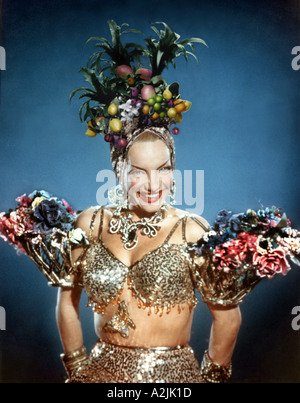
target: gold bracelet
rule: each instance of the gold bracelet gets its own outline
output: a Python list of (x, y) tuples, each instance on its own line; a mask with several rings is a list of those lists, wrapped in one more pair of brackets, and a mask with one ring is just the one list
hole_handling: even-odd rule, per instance
[(210, 383), (224, 383), (228, 381), (231, 376), (232, 372), (232, 367), (231, 362), (228, 366), (223, 366), (212, 361), (208, 353), (208, 350), (206, 350), (201, 364), (201, 375), (204, 381)]
[(83, 346), (67, 354), (61, 354), (60, 357), (64, 366), (65, 369), (68, 376), (71, 377), (72, 373), (88, 360), (88, 358), (86, 352), (86, 348)]

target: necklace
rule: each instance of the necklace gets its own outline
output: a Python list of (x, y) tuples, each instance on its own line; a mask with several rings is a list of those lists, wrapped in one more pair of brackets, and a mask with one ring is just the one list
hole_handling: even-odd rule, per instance
[(113, 234), (118, 233), (122, 234), (122, 240), (125, 249), (130, 250), (134, 248), (138, 242), (137, 230), (141, 229), (141, 233), (148, 236), (150, 238), (156, 236), (158, 231), (160, 228), (160, 224), (164, 218), (163, 211), (166, 211), (167, 209), (166, 205), (163, 205), (152, 217), (148, 218), (143, 217), (140, 221), (133, 222), (131, 214), (124, 211), (122, 205), (116, 208), (110, 221), (109, 226), (109, 232)]

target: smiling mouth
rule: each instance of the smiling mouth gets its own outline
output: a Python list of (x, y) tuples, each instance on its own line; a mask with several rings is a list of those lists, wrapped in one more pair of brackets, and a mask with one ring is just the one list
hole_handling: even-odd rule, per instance
[(137, 194), (140, 199), (144, 202), (149, 204), (156, 203), (161, 198), (162, 194), (162, 190), (159, 191), (154, 193), (142, 192), (138, 192)]

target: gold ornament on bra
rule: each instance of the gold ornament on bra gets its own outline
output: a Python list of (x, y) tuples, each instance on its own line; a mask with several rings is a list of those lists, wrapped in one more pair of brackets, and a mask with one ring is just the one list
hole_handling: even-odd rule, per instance
[(122, 301), (120, 304), (116, 314), (114, 315), (110, 321), (106, 323), (103, 329), (104, 330), (108, 332), (116, 333), (120, 333), (121, 337), (128, 338), (129, 336), (129, 326), (133, 329), (137, 328), (136, 327), (134, 322), (130, 319), (127, 306), (125, 301)]
[(166, 211), (167, 209), (166, 205), (163, 205), (152, 217), (148, 218), (143, 217), (140, 221), (134, 222), (132, 220), (132, 215), (122, 211), (123, 206), (117, 207), (113, 214), (113, 216), (110, 221), (109, 228), (109, 232), (113, 234), (118, 233), (122, 234), (122, 240), (125, 249), (130, 250), (136, 246), (138, 242), (137, 232), (141, 227), (141, 234), (146, 235), (150, 238), (156, 236), (158, 231), (160, 228), (160, 224), (164, 218), (163, 211)]

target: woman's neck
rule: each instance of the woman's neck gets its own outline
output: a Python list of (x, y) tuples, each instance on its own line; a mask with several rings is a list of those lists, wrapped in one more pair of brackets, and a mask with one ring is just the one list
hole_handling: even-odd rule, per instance
[(156, 209), (152, 211), (147, 211), (141, 207), (139, 206), (134, 206), (129, 204), (128, 208), (128, 212), (132, 215), (133, 221), (140, 220), (143, 218), (150, 218), (154, 216), (157, 213), (163, 209), (161, 208), (165, 205), (160, 206)]

